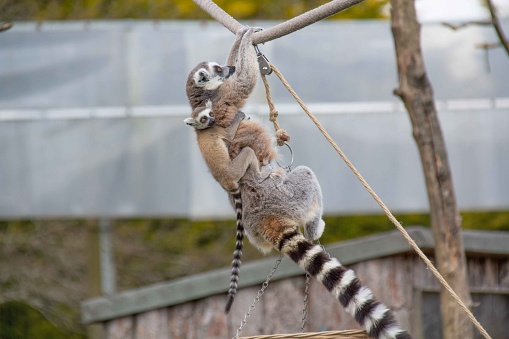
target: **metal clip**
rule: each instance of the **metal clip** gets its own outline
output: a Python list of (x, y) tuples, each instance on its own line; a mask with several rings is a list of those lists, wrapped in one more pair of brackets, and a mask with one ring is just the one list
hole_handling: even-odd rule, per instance
[(284, 145), (286, 145), (290, 151), (291, 159), (289, 164), (285, 166), (282, 166), (277, 160), (277, 159), (275, 160), (278, 166), (286, 170), (288, 173), (291, 172), (291, 167), (293, 164), (294, 160), (294, 156), (293, 151), (289, 144), (285, 142)]
[(254, 45), (255, 50), (257, 55), (257, 60), (259, 64), (259, 68), (262, 75), (270, 75), (272, 72), (272, 68), (271, 70), (270, 64), (266, 56), (261, 53), (257, 45)]

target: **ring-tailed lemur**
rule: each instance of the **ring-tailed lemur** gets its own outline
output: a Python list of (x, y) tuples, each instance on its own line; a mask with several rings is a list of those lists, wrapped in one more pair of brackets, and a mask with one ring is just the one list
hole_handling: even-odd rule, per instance
[(210, 101), (207, 101), (205, 108), (199, 107), (194, 110), (191, 117), (184, 120), (185, 123), (195, 128), (198, 144), (203, 157), (212, 175), (229, 194), (232, 198), (236, 214), (236, 241), (233, 255), (231, 281), (225, 311), (228, 312), (233, 301), (236, 291), (241, 263), (243, 244), (244, 228), (242, 224), (242, 201), (238, 183), (240, 179), (246, 172), (249, 167), (258, 175), (260, 181), (272, 172), (268, 166), (264, 166), (263, 171), (260, 171), (258, 158), (250, 147), (244, 147), (231, 161), (226, 143), (228, 143), (232, 140), (239, 125), (245, 116), (243, 112), (238, 111), (232, 124), (226, 128), (215, 125), (215, 120)]
[[(308, 167), (300, 166), (287, 174), (282, 170), (276, 170), (268, 178), (261, 182), (256, 179), (256, 174), (249, 169), (240, 181), (240, 189), (243, 200), (244, 227), (249, 240), (263, 252), (276, 249), (288, 257), (320, 282), (338, 299), (341, 304), (367, 332), (371, 338), (382, 339), (411, 339), (410, 335), (399, 326), (390, 310), (374, 298), (369, 288), (363, 286), (352, 270), (342, 266), (337, 259), (329, 257), (320, 246), (313, 244), (311, 240), (319, 238), (325, 225), (321, 219), (322, 207), (320, 186), (313, 172)], [(300, 229), (304, 225), (304, 236)]]
[[(231, 49), (225, 67), (213, 62), (203, 62), (199, 64), (190, 72), (186, 84), (186, 91), (191, 107), (195, 109), (202, 107), (210, 100), (213, 108), (216, 125), (223, 127), (230, 126), (252, 91), (256, 83), (258, 74), (258, 65), (255, 51), (251, 41), (252, 33), (257, 29), (249, 28), (242, 28), (237, 32), (235, 41)], [(242, 120), (239, 125), (235, 135), (229, 146), (230, 159), (236, 158), (244, 148), (249, 147), (253, 150), (261, 166), (266, 165), (276, 158), (277, 153), (273, 145), (273, 139), (261, 124), (253, 120)], [(231, 280), (225, 312), (228, 312), (235, 296), (241, 262), (243, 234), (241, 207), (241, 197), (239, 193), (230, 193), (236, 200), (235, 206), (237, 218), (236, 243), (233, 256)], [(211, 158), (214, 152), (202, 148), (202, 154), (211, 153)]]
[[(202, 62), (193, 69), (188, 76), (186, 84), (186, 92), (192, 109), (205, 106), (207, 101), (211, 101), (215, 116), (216, 125), (227, 128), (233, 121), (237, 113), (243, 106), (256, 85), (259, 69), (255, 50), (251, 41), (252, 34), (259, 29), (244, 27), (237, 32), (236, 39), (231, 49), (225, 66), (221, 66), (214, 62)], [(239, 125), (236, 136), (232, 141), (229, 148), (233, 159), (241, 149), (248, 146), (254, 150), (262, 166), (266, 165), (276, 158), (277, 153), (273, 145), (274, 138), (267, 133), (264, 126), (254, 120), (243, 120)]]
[[(253, 168), (256, 173), (261, 176), (258, 160), (253, 150), (249, 147), (244, 147), (235, 158), (230, 159), (227, 143), (230, 143), (234, 136), (240, 123), (246, 115), (242, 112), (238, 111), (232, 124), (226, 128), (220, 127), (215, 124), (214, 112), (210, 101), (207, 101), (206, 107), (199, 107), (194, 110), (191, 117), (184, 120), (185, 123), (195, 128), (197, 142), (203, 157), (211, 173), (216, 180), (223, 188), (229, 192), (234, 192), (238, 191), (239, 186), (238, 182), (249, 167)], [(266, 172), (265, 177), (270, 173)]]

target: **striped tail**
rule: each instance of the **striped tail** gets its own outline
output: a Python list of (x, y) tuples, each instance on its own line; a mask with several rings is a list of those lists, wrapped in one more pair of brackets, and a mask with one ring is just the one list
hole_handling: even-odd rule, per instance
[(362, 285), (353, 270), (345, 268), (337, 259), (329, 257), (320, 246), (312, 244), (297, 230), (292, 230), (283, 235), (279, 243), (279, 250), (323, 284), (339, 301), (342, 305), (366, 331), (371, 338), (380, 339), (412, 339), (407, 332), (400, 328), (392, 313), (386, 306), (375, 299), (370, 289)]
[(242, 203), (240, 190), (236, 190), (231, 192), (232, 195), (236, 213), (236, 241), (233, 256), (231, 273), (229, 289), (225, 309), (225, 313), (229, 313), (236, 294), (239, 277), (240, 268), (242, 261), (241, 261), (243, 246), (244, 228), (242, 224)]

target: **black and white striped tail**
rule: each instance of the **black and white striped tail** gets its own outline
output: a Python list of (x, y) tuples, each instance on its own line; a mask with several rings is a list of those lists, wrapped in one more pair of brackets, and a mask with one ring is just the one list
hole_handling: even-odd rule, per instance
[(243, 246), (244, 228), (242, 224), (242, 203), (240, 189), (235, 191), (231, 192), (232, 195), (236, 213), (236, 241), (233, 256), (231, 273), (229, 289), (225, 309), (225, 313), (229, 312), (237, 292), (237, 288), (239, 276)]
[(279, 244), (279, 250), (323, 284), (339, 301), (342, 305), (366, 331), (371, 338), (380, 339), (412, 339), (407, 332), (400, 328), (392, 313), (386, 306), (375, 299), (370, 289), (362, 285), (353, 270), (345, 268), (337, 259), (329, 257), (320, 246), (312, 244), (298, 231), (291, 231), (284, 235)]

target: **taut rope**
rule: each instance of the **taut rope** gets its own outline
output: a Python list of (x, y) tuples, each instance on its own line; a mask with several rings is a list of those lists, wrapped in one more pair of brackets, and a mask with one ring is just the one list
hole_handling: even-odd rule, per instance
[(402, 234), (410, 245), (424, 262), (429, 269), (436, 277), (443, 286), (449, 292), (459, 305), (466, 313), (476, 327), (486, 339), (492, 339), (483, 327), (477, 320), (470, 310), (454, 291), (436, 268), (406, 231), (401, 224), (395, 217), (366, 181), (327, 132), (323, 126), (309, 110), (303, 102), (276, 67), (272, 63), (271, 65), (272, 71), (275, 73), (286, 88), (299, 104), (304, 111), (315, 124), (324, 136), (370, 194), (383, 210), (389, 219)]
[[(254, 44), (264, 43), (281, 37), (287, 35), (314, 23), (353, 6), (364, 0), (334, 0), (275, 26), (253, 34), (252, 39)], [(235, 34), (243, 25), (241, 24), (213, 2), (210, 0), (193, 0), (195, 3), (230, 31)]]

